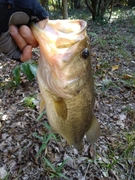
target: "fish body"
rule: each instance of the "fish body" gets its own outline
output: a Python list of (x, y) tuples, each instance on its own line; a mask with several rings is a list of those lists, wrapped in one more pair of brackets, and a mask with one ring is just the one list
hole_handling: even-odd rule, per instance
[(39, 44), (40, 51), (39, 66), (38, 64), (37, 75), (38, 83), (42, 98), (40, 105), (40, 111), (46, 108), (47, 115), (50, 126), (51, 125), (52, 129), (65, 138), (69, 145), (72, 145), (79, 150), (83, 148), (82, 141), (85, 134), (89, 143), (93, 143), (98, 139), (100, 130), (98, 122), (93, 112), (95, 100), (94, 86), (93, 79), (91, 63), (90, 54), (90, 44), (89, 39), (86, 32), (86, 22), (82, 20), (49, 20), (47, 25), (44, 30), (39, 29), (34, 23), (31, 28), (33, 33)]

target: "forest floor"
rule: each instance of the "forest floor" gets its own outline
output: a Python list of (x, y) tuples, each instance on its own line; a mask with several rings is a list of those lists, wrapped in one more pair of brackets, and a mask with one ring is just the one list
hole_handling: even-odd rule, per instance
[[(95, 109), (95, 113), (100, 123), (101, 133), (99, 140), (93, 145), (87, 144), (84, 138), (84, 150), (80, 153), (72, 147), (67, 147), (65, 140), (57, 135), (53, 139), (53, 134), (49, 134), (46, 115), (39, 117), (39, 107), (37, 97), (39, 91), (36, 78), (30, 83), (26, 76), (22, 73), (19, 87), (13, 86), (13, 69), (20, 64), (12, 60), (5, 59), (3, 55), (0, 56), (0, 175), (5, 180), (47, 180), (51, 179), (90, 180), (135, 180), (135, 16), (134, 12), (128, 12), (113, 14), (111, 21), (107, 23), (103, 22), (96, 22), (88, 21), (88, 26), (87, 31), (90, 38), (93, 72), (95, 83), (96, 98)], [(33, 51), (33, 58), (36, 62), (39, 55), (38, 48)]]

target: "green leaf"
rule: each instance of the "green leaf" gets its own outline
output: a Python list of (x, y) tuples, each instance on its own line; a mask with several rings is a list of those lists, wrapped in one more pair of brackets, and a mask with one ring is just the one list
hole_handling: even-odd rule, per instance
[(32, 64), (30, 63), (29, 65), (31, 72), (34, 76), (35, 78), (36, 76), (37, 66), (38, 68), (37, 64)]
[(64, 179), (69, 180), (69, 178), (65, 176), (65, 175), (61, 173), (57, 173), (59, 177), (63, 177)]
[(44, 159), (48, 166), (56, 173), (56, 172), (55, 168), (48, 159), (44, 157)]
[(43, 141), (43, 137), (38, 135), (37, 133), (32, 133), (32, 135), (42, 141)]
[(45, 143), (47, 144), (50, 140), (53, 136), (54, 138), (54, 134), (52, 133), (50, 133), (44, 142)]
[(37, 158), (39, 156), (44, 149), (46, 149), (47, 144), (42, 144), (42, 145), (39, 150), (36, 156)]
[(44, 124), (44, 125), (47, 130), (51, 131), (52, 128), (51, 127), (46, 121)]
[(57, 168), (57, 171), (60, 172), (66, 163), (70, 158), (67, 158), (67, 159), (63, 161), (61, 165)]
[(46, 113), (46, 111), (44, 111), (37, 117), (36, 121), (38, 122)]
[(31, 81), (34, 79), (34, 75), (32, 73), (28, 62), (23, 63), (21, 64), (21, 68), (22, 72), (26, 75), (30, 82)]
[(14, 80), (17, 86), (20, 84), (20, 66), (18, 66), (13, 69)]
[(68, 160), (67, 158), (64, 162), (63, 162), (59, 168), (57, 168), (51, 164), (51, 163), (48, 159), (44, 157), (44, 159), (46, 163), (51, 169), (53, 172), (51, 174), (51, 178), (56, 177), (63, 177), (63, 178), (68, 180), (70, 178), (68, 178), (63, 174), (60, 172), (60, 169), (61, 171), (64, 165)]

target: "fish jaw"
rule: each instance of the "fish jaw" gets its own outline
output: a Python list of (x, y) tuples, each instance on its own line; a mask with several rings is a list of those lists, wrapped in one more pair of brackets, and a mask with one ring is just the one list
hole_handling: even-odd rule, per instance
[(82, 41), (83, 40), (85, 40), (86, 36), (86, 23), (85, 21), (75, 20), (49, 20), (47, 25), (45, 29), (43, 30), (34, 24), (32, 24), (31, 28), (33, 33), (39, 44), (41, 56), (39, 60), (39, 67), (41, 74), (42, 78), (43, 78), (45, 83), (48, 88), (48, 90), (52, 91), (54, 94), (64, 98), (70, 98), (75, 94), (71, 90), (67, 92), (66, 87), (77, 82), (79, 79), (77, 74), (76, 76), (76, 74), (72, 76), (70, 72), (70, 68), (68, 68), (68, 66), (74, 58), (76, 50)]

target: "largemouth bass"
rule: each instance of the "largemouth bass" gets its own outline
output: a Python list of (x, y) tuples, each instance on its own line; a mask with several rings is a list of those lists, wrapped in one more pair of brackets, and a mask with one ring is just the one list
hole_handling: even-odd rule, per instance
[(36, 26), (36, 24), (32, 24), (31, 29), (33, 33), (39, 44), (40, 51), (40, 55), (38, 67), (37, 72), (37, 78), (42, 98), (40, 105), (40, 112), (46, 108), (47, 115), (50, 126), (51, 125), (52, 129), (65, 138), (69, 145), (72, 145), (79, 150), (81, 150), (83, 146), (82, 141), (85, 134), (88, 142), (93, 143), (98, 139), (99, 135), (99, 124), (93, 112), (95, 97), (90, 54), (90, 44), (89, 39), (86, 32), (87, 23), (82, 20), (49, 20), (47, 25), (44, 30), (43, 30)]

